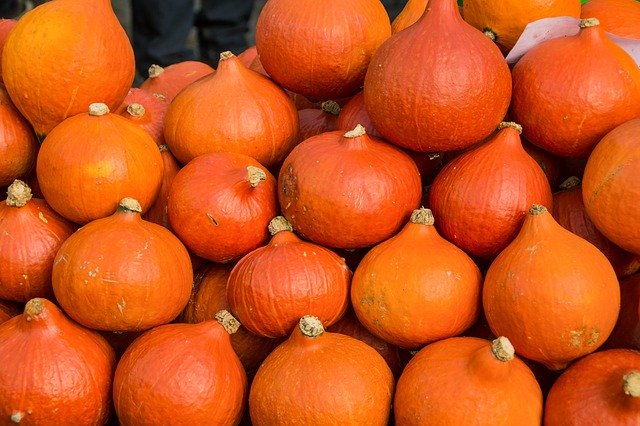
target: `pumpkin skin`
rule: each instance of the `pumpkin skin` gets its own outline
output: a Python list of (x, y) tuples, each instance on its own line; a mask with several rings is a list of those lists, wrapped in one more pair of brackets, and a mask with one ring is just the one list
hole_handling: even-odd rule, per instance
[(178, 323), (161, 325), (146, 332), (136, 339), (127, 349), (120, 360), (116, 369), (113, 386), (114, 406), (120, 422), (128, 425), (173, 424), (204, 424), (237, 425), (241, 419), (248, 390), (246, 374), (237, 356), (233, 350), (227, 330), (215, 320), (193, 324)]
[(545, 404), (544, 425), (575, 425), (586, 424), (637, 425), (640, 421), (640, 352), (624, 349), (611, 349), (590, 354), (572, 364), (556, 381), (550, 390)]
[(360, 91), (349, 99), (349, 100), (341, 109), (336, 122), (336, 128), (347, 131), (355, 128), (358, 124), (362, 125), (370, 136), (383, 137), (380, 133), (376, 131), (372, 124), (364, 102), (364, 95), (362, 91)]
[(111, 396), (111, 385), (116, 363), (114, 351), (100, 335), (77, 324), (66, 317), (55, 304), (46, 299), (34, 298), (27, 302), (23, 313), (0, 325), (0, 415), (4, 423), (48, 425), (73, 424), (106, 424), (109, 417)]
[(176, 318), (186, 305), (191, 293), (193, 274), (189, 253), (176, 236), (162, 226), (141, 219), (139, 202), (126, 197), (121, 202), (117, 211), (110, 216), (92, 221), (78, 230), (66, 240), (57, 252), (52, 271), (52, 282), (54, 293), (60, 305), (70, 317), (89, 328), (108, 331), (140, 331), (169, 322)]
[(115, 112), (131, 121), (144, 130), (148, 132), (158, 146), (164, 145), (164, 130), (163, 123), (165, 114), (169, 104), (164, 96), (156, 93), (149, 93), (139, 88), (132, 88), (127, 95), (120, 106)]
[(623, 279), (620, 283), (621, 301), (621, 307), (617, 322), (612, 332), (603, 347), (607, 349), (616, 348), (621, 348), (632, 349), (640, 351), (640, 272)]
[[(517, 62), (512, 71), (513, 83), (513, 93), (510, 109), (511, 118), (522, 125), (524, 135), (528, 141), (558, 156), (581, 158), (587, 158), (599, 140), (608, 132), (617, 126), (640, 115), (640, 69), (629, 54), (610, 40), (595, 19), (581, 20), (581, 29), (577, 35), (548, 40), (531, 49)], [(591, 61), (596, 56), (599, 61)]]
[(162, 67), (158, 65), (151, 65), (148, 71), (148, 77), (139, 85), (140, 89), (152, 94), (159, 94), (163, 96), (168, 104), (172, 102), (176, 95), (187, 86), (203, 77), (211, 74), (215, 72), (214, 68), (206, 63), (199, 61), (188, 60), (172, 64), (166, 67)]
[(565, 228), (588, 241), (598, 248), (607, 258), (611, 263), (619, 279), (633, 274), (640, 269), (640, 257), (622, 249), (611, 242), (596, 228), (586, 212), (583, 201), (581, 180), (574, 176), (561, 184), (560, 189), (553, 194), (553, 208), (552, 213), (556, 221)]
[(635, 0), (590, 0), (582, 5), (581, 14), (581, 18), (588, 18), (593, 17), (597, 18), (605, 31), (619, 36), (640, 39), (640, 4)]
[(2, 53), (6, 39), (9, 33), (17, 23), (17, 19), (11, 18), (1, 18), (0, 21), (0, 84), (4, 89), (4, 83), (2, 80), (1, 63)]
[[(316, 317), (304, 316), (287, 339), (268, 356), (258, 370), (250, 388), (249, 399), (249, 408), (251, 420), (254, 425), (290, 425), (311, 424), (334, 425), (354, 424), (363, 425), (387, 425), (394, 388), (393, 375), (383, 358), (373, 348), (357, 339), (346, 335), (324, 331), (322, 324)], [(331, 405), (318, 393), (323, 390), (331, 390)]]
[(444, 237), (473, 256), (482, 259), (492, 259), (513, 240), (519, 231), (530, 206), (536, 202), (550, 208), (552, 204), (552, 194), (548, 179), (537, 162), (526, 153), (521, 143), (519, 125), (509, 122), (503, 122), (499, 127), (498, 132), (485, 143), (471, 149), (447, 163), (434, 180), (429, 192), (429, 204), (435, 217), (439, 218), (436, 224), (437, 229)]
[(91, 104), (89, 111), (69, 118), (55, 128), (43, 142), (38, 153), (36, 171), (41, 192), (49, 205), (64, 217), (81, 225), (112, 214), (123, 197), (133, 197), (139, 201), (144, 211), (148, 210), (156, 198), (162, 181), (163, 163), (157, 146), (149, 134), (118, 114), (110, 113), (104, 104)]
[(401, 11), (392, 22), (392, 35), (408, 27), (416, 22), (423, 14), (428, 4), (429, 0), (408, 0)]
[(181, 166), (170, 151), (167, 145), (163, 144), (158, 147), (161, 154), (163, 167), (162, 179), (159, 191), (157, 197), (152, 205), (143, 215), (143, 219), (156, 223), (163, 226), (168, 229), (171, 229), (168, 211), (168, 199), (172, 184), (175, 177), (181, 169)]
[(394, 398), (395, 423), (399, 425), (420, 425), (426, 423), (444, 425), (477, 424), (508, 425), (541, 425), (543, 403), (542, 392), (530, 368), (520, 359), (514, 355), (514, 351), (508, 339), (501, 337), (492, 341), (473, 337), (452, 337), (425, 346), (409, 361), (398, 381)]
[(608, 337), (616, 322), (620, 308), (620, 291), (615, 272), (607, 259), (595, 246), (560, 226), (544, 206), (534, 205), (529, 211), (518, 235), (493, 261), (487, 271), (483, 286), (483, 305), (488, 324), (495, 335), (508, 336), (518, 354), (531, 360), (539, 362), (552, 370), (561, 370), (572, 361), (598, 349)]
[(331, 250), (299, 238), (284, 217), (278, 215), (269, 222), (269, 230), (272, 236), (268, 244), (252, 251), (241, 258), (231, 271), (227, 284), (227, 299), (233, 315), (250, 331), (261, 336), (273, 338), (288, 336), (296, 326), (301, 316), (308, 312), (318, 317), (328, 327), (344, 315), (349, 303), (349, 287), (352, 275), (344, 260)]
[[(365, 104), (374, 127), (389, 141), (403, 147), (422, 152), (450, 151), (465, 148), (489, 136), (503, 119), (507, 110), (511, 95), (511, 77), (508, 65), (496, 45), (479, 31), (468, 24), (461, 17), (455, 0), (430, 0), (429, 5), (419, 20), (407, 29), (391, 36), (375, 53), (368, 68), (363, 87)], [(454, 79), (451, 69), (456, 69)]]
[(0, 299), (24, 302), (36, 297), (52, 297), (51, 271), (56, 253), (65, 240), (76, 230), (76, 226), (58, 214), (42, 199), (32, 198), (31, 190), (24, 182), (17, 180), (8, 189), (7, 197), (0, 205)]
[(20, 314), (22, 310), (21, 308), (21, 304), (14, 302), (0, 299), (0, 324)]
[(248, 69), (230, 52), (222, 52), (217, 71), (193, 83), (183, 90), (171, 103), (165, 117), (165, 139), (172, 152), (181, 163), (185, 164), (198, 155), (213, 152), (232, 152), (244, 154), (252, 157), (266, 167), (270, 168), (281, 161), (298, 142), (298, 128), (299, 124), (297, 111), (293, 103), (286, 93), (271, 80)]
[(0, 188), (10, 184), (16, 179), (23, 179), (34, 170), (39, 147), (35, 134), (30, 125), (15, 107), (4, 89), (0, 89)]
[(410, 220), (399, 233), (370, 249), (356, 268), (351, 284), (351, 303), (358, 318), (373, 335), (402, 348), (415, 349), (433, 341), (455, 336), (469, 328), (477, 319), (481, 304), (482, 276), (478, 267), (466, 253), (440, 236), (433, 225), (435, 221), (430, 210), (422, 208), (414, 211)]
[(115, 14), (109, 0), (88, 1), (64, 0), (53, 2), (48, 2), (25, 13), (7, 37), (2, 56), (2, 76), (7, 90), (17, 108), (31, 124), (41, 139), (66, 118), (85, 112), (90, 104), (98, 100), (114, 111), (121, 103), (134, 81), (135, 67), (133, 51), (126, 33)]
[(602, 138), (588, 159), (584, 171), (582, 183), (582, 190), (584, 205), (588, 215), (596, 227), (604, 236), (615, 244), (630, 252), (640, 255), (640, 228), (635, 224), (640, 223), (640, 213), (635, 206), (640, 196), (640, 175), (638, 171), (640, 164), (639, 134), (640, 128), (640, 118), (629, 121), (617, 127)]
[(281, 167), (278, 178), (278, 195), (281, 211), (299, 235), (317, 244), (333, 248), (352, 249), (367, 247), (378, 243), (396, 233), (407, 221), (411, 213), (420, 203), (422, 188), (419, 171), (411, 158), (405, 153), (381, 139), (367, 135), (362, 126), (358, 126), (350, 132), (339, 131), (327, 132), (307, 139), (294, 148)]
[(340, 110), (340, 105), (334, 101), (324, 101), (319, 108), (306, 108), (298, 111), (300, 131), (299, 136), (300, 141), (312, 136), (326, 132), (336, 130), (336, 123)]
[(319, 2), (312, 0), (299, 0), (293, 8), (288, 0), (271, 0), (261, 11), (256, 22), (255, 42), (260, 61), (269, 76), (282, 87), (311, 99), (322, 100), (335, 99), (353, 95), (361, 89), (369, 61), (376, 50), (391, 34), (391, 26), (388, 14), (381, 2), (373, 0), (335, 0)]
[(277, 214), (277, 185), (275, 177), (256, 160), (244, 154), (225, 152), (204, 154), (193, 159), (180, 170), (173, 180), (167, 202), (168, 214), (171, 228), (191, 252), (203, 258), (222, 263), (237, 259), (266, 243), (269, 239), (268, 224)]
[(523, 2), (516, 0), (505, 0), (498, 2), (493, 2), (489, 0), (468, 0), (463, 3), (463, 16), (466, 21), (482, 32), (499, 45), (504, 52), (510, 51), (528, 24), (539, 19), (564, 16), (579, 18), (581, 10), (581, 0), (536, 0)]

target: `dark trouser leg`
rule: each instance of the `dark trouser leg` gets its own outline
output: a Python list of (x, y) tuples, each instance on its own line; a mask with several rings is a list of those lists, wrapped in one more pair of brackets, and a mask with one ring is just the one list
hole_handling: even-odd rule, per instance
[(132, 43), (136, 59), (136, 66), (138, 73), (142, 76), (146, 76), (150, 65), (155, 64), (162, 66), (167, 66), (177, 62), (195, 59), (194, 52), (187, 47), (187, 40), (193, 25), (194, 11), (194, 0), (131, 0), (132, 24)]
[(196, 23), (201, 60), (217, 68), (220, 52), (231, 51), (237, 55), (247, 48), (247, 36), (249, 21), (253, 7), (253, 0), (202, 0), (202, 7), (196, 18)]
[(0, 18), (9, 19), (15, 19), (22, 11), (23, 5), (17, 0), (5, 0), (0, 2)]

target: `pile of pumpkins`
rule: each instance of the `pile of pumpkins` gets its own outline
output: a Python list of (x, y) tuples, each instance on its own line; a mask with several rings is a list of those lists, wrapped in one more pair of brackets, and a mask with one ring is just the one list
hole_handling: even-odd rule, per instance
[[(379, 0), (268, 0), (257, 20), (254, 46), (241, 53), (224, 52), (215, 68), (197, 60), (150, 68), (147, 80), (135, 88), (132, 47), (108, 0), (53, 0), (29, 11), (18, 20), (0, 20), (1, 69), (0, 112), (0, 186), (7, 196), (0, 206), (0, 424), (221, 424), (290, 425), (547, 424), (640, 424), (640, 66), (628, 52), (610, 39), (612, 34), (640, 44), (640, 2), (633, 0), (548, 1), (410, 0), (392, 23)], [(530, 22), (557, 17), (574, 19), (574, 33), (534, 44), (512, 65), (504, 59)]]

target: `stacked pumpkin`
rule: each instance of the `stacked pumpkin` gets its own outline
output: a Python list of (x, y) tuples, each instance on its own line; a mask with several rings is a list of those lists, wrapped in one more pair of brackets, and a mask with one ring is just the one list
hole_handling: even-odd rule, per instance
[[(223, 52), (216, 68), (196, 61), (152, 67), (144, 84), (132, 88), (134, 63), (131, 46), (107, 0), (59, 0), (37, 7), (9, 26), (1, 61), (5, 91), (0, 92), (0, 184), (8, 194), (0, 209), (0, 416), (7, 422), (103, 424), (116, 419), (122, 424), (388, 424), (461, 424), (474, 421), (522, 424), (598, 421), (619, 424), (640, 422), (640, 236), (638, 232), (640, 92), (640, 67), (604, 31), (637, 38), (628, 28), (640, 28), (640, 2), (607, 0), (534, 2), (466, 0), (460, 8), (454, 0), (411, 1), (392, 23), (379, 0), (301, 1), (269, 0), (256, 22), (256, 46), (239, 55)], [(585, 12), (574, 34), (532, 46), (512, 68), (504, 59), (528, 23), (543, 17), (579, 16)]]

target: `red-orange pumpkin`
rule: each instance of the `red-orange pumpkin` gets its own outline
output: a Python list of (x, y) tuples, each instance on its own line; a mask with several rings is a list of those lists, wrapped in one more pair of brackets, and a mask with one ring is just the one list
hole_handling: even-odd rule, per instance
[(608, 32), (619, 36), (640, 39), (640, 3), (636, 0), (590, 0), (582, 5), (581, 12), (581, 18), (588, 18), (594, 17), (599, 20), (604, 30)]
[(147, 78), (140, 85), (140, 89), (152, 94), (159, 94), (163, 96), (167, 103), (171, 103), (177, 94), (187, 86), (203, 77), (211, 74), (215, 72), (214, 68), (204, 62), (191, 60), (186, 60), (164, 67), (154, 64), (149, 67)]
[(6, 39), (9, 33), (17, 23), (17, 19), (13, 18), (1, 18), (0, 21), (0, 84), (4, 89), (4, 83), (2, 80), (1, 61), (2, 53)]
[(141, 207), (136, 200), (125, 198), (120, 203), (118, 210), (110, 216), (92, 221), (78, 230), (65, 241), (57, 252), (52, 271), (52, 281), (54, 293), (59, 304), (71, 318), (91, 329), (114, 331), (140, 331), (169, 322), (176, 318), (186, 305), (191, 293), (193, 273), (188, 252), (179, 239), (164, 227), (141, 219)]
[(416, 151), (429, 152), (448, 151), (465, 148), (489, 136), (504, 118), (511, 96), (511, 77), (508, 66), (497, 46), (489, 39), (462, 19), (455, 0), (430, 0), (429, 5), (419, 20), (407, 29), (391, 36), (375, 53), (369, 65), (364, 83), (364, 100), (373, 125), (385, 138), (396, 144)]
[[(257, 426), (282, 424), (301, 425), (344, 425), (348, 424), (359, 425), (384, 426), (388, 422), (394, 388), (394, 379), (391, 371), (379, 353), (364, 342), (344, 334), (325, 332), (321, 320), (310, 316), (304, 316), (292, 332), (290, 337), (270, 354), (259, 368), (251, 385), (249, 396), (249, 410), (252, 423)], [(328, 391), (330, 396), (322, 394)]]
[(264, 337), (284, 337), (290, 334), (301, 317), (307, 314), (316, 316), (328, 327), (344, 315), (349, 303), (349, 287), (352, 275), (344, 260), (332, 251), (314, 243), (302, 240), (296, 235), (288, 222), (280, 215), (271, 220), (269, 227), (272, 237), (267, 245), (256, 249), (241, 258), (231, 271), (227, 285), (227, 298), (232, 314), (249, 330)]
[(176, 175), (181, 170), (181, 166), (170, 151), (167, 145), (163, 144), (158, 147), (162, 157), (163, 169), (161, 185), (157, 197), (152, 205), (143, 215), (143, 219), (156, 223), (170, 229), (170, 224), (168, 212), (168, 199), (171, 186)]
[(616, 126), (640, 115), (640, 69), (629, 54), (610, 40), (596, 19), (581, 20), (581, 29), (577, 35), (551, 39), (532, 48), (517, 62), (512, 71), (513, 83), (513, 94), (510, 107), (511, 118), (522, 125), (524, 136), (532, 143), (554, 154), (565, 157), (587, 157), (601, 138)]
[(392, 33), (394, 34), (408, 27), (418, 21), (418, 20), (423, 14), (428, 4), (429, 0), (408, 0), (399, 14), (394, 19), (392, 22)]
[(483, 304), (486, 317), (491, 329), (495, 335), (508, 336), (519, 355), (538, 362), (553, 370), (561, 370), (574, 360), (594, 351), (604, 343), (614, 327), (620, 308), (620, 291), (615, 272), (607, 259), (595, 246), (559, 225), (548, 210), (540, 205), (533, 205), (529, 211), (518, 235), (492, 262), (486, 274), (483, 286)]
[(122, 425), (143, 425), (175, 423), (197, 425), (213, 424), (218, 425), (238, 425), (242, 416), (248, 391), (246, 374), (237, 356), (233, 350), (227, 330), (216, 319), (195, 324), (175, 323), (156, 327), (144, 333), (129, 346), (117, 365), (113, 385), (113, 395), (116, 414)]
[(300, 141), (324, 132), (336, 130), (336, 123), (340, 110), (340, 106), (336, 101), (323, 101), (320, 108), (305, 108), (298, 111), (300, 131), (299, 132), (299, 137)]
[(230, 52), (222, 52), (217, 71), (193, 83), (183, 90), (171, 103), (165, 117), (165, 139), (172, 152), (181, 163), (185, 164), (198, 155), (213, 152), (232, 152), (244, 154), (254, 158), (266, 167), (271, 167), (279, 163), (298, 142), (298, 128), (299, 124), (297, 111), (292, 101), (283, 90), (272, 81), (248, 69)]
[(0, 299), (0, 324), (10, 319), (15, 316), (19, 315), (21, 311), (21, 305), (15, 302)]
[(157, 146), (149, 134), (122, 116), (110, 112), (105, 104), (93, 103), (88, 111), (69, 118), (55, 128), (43, 142), (38, 153), (36, 171), (40, 188), (48, 204), (64, 217), (81, 225), (95, 219), (105, 217), (113, 213), (122, 197), (133, 197), (139, 201), (144, 211), (148, 210), (157, 197), (162, 180), (163, 162)]
[(79, 325), (65, 316), (53, 302), (42, 298), (34, 298), (26, 303), (23, 313), (0, 325), (0, 416), (4, 424), (60, 425), (65, 424), (92, 425), (106, 424), (109, 417), (112, 379), (116, 363), (114, 351), (100, 335)]
[(478, 267), (466, 253), (439, 235), (434, 226), (434, 217), (429, 209), (422, 208), (414, 211), (410, 220), (399, 233), (373, 247), (364, 257), (354, 272), (351, 288), (351, 301), (355, 312), (362, 323), (371, 333), (388, 342), (406, 349), (417, 349), (430, 342), (458, 335), (471, 326), (477, 319), (481, 304), (482, 276)]
[(540, 387), (529, 367), (515, 355), (514, 348), (506, 337), (500, 337), (492, 341), (473, 337), (454, 337), (430, 344), (418, 351), (404, 369), (398, 381), (393, 403), (396, 424), (401, 425), (445, 424), (450, 425), (474, 424), (511, 425), (540, 425), (542, 417), (543, 399)]
[(7, 37), (2, 56), (2, 76), (7, 90), (17, 108), (27, 119), (41, 138), (66, 118), (85, 112), (92, 102), (103, 102), (113, 111), (119, 106), (133, 83), (135, 71), (133, 50), (126, 33), (115, 14), (109, 0), (93, 0), (89, 1), (63, 0), (52, 2), (47, 2), (25, 13)]
[(545, 403), (544, 425), (578, 425), (594, 424), (630, 426), (640, 424), (640, 352), (623, 349), (611, 349), (590, 354), (572, 364), (557, 380), (550, 390)]
[(367, 135), (362, 125), (352, 130), (327, 132), (308, 139), (297, 145), (281, 166), (278, 181), (278, 197), (282, 213), (302, 237), (321, 245), (336, 248), (352, 249), (371, 246), (388, 238), (404, 226), (412, 212), (420, 203), (422, 188), (419, 171), (411, 158), (404, 152), (381, 139)]
[(167, 201), (168, 215), (172, 230), (191, 251), (202, 258), (218, 262), (226, 262), (237, 259), (266, 243), (269, 239), (268, 224), (277, 214), (277, 185), (275, 177), (256, 160), (244, 154), (227, 152), (202, 154), (189, 162), (179, 171), (173, 180)]
[(344, 130), (347, 131), (352, 129), (358, 124), (362, 125), (369, 136), (382, 137), (382, 135), (374, 128), (366, 108), (364, 101), (364, 96), (362, 91), (360, 91), (349, 99), (349, 100), (341, 109), (336, 122), (336, 129)]
[(115, 112), (131, 121), (139, 127), (148, 132), (158, 146), (164, 144), (164, 130), (163, 123), (165, 114), (169, 104), (164, 96), (156, 93), (150, 93), (139, 88), (132, 88), (127, 95), (120, 106)]
[(6, 199), (0, 205), (0, 299), (24, 302), (36, 297), (53, 297), (51, 274), (55, 256), (63, 242), (76, 230), (76, 226), (58, 214), (42, 199), (32, 197), (31, 189), (23, 181), (17, 180), (9, 186)]

